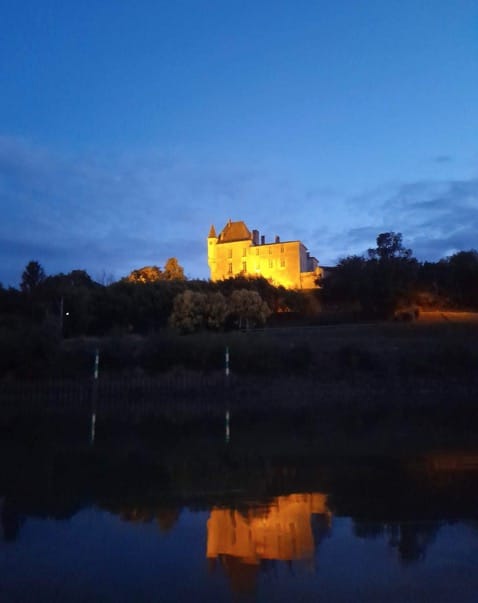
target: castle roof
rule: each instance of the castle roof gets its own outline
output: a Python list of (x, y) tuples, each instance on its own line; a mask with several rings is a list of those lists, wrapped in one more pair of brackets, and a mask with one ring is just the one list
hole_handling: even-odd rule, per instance
[(251, 233), (243, 221), (239, 221), (233, 222), (230, 219), (219, 235), (218, 239), (218, 243), (223, 243), (244, 240), (251, 240), (252, 237)]
[(208, 236), (208, 238), (215, 238), (217, 236), (216, 233), (214, 225), (212, 223)]

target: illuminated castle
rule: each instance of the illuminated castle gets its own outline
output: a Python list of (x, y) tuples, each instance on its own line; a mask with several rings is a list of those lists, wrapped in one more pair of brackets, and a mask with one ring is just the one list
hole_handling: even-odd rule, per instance
[(315, 257), (311, 256), (301, 241), (282, 241), (276, 235), (274, 243), (266, 243), (264, 235), (260, 237), (258, 230), (249, 231), (246, 225), (243, 221), (232, 222), (230, 219), (218, 236), (212, 224), (208, 237), (208, 262), (212, 281), (221, 280), (237, 276), (259, 276), (267, 279), (277, 286), (281, 285), (289, 289), (311, 289), (316, 288), (316, 281), (322, 272)]

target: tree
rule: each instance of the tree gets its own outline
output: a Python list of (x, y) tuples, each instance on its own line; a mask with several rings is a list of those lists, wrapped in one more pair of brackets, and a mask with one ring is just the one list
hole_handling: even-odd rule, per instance
[(178, 280), (182, 281), (186, 280), (184, 274), (184, 270), (180, 265), (176, 258), (173, 257), (168, 259), (163, 270), (157, 266), (147, 266), (132, 271), (124, 280), (135, 283), (150, 283), (160, 281), (165, 281)]
[(93, 291), (102, 287), (92, 279), (85, 270), (76, 269), (67, 274), (61, 273), (45, 278), (42, 287), (42, 298), (46, 306), (48, 313), (58, 316), (61, 333), (68, 337), (87, 333), (92, 319), (92, 307)]
[(43, 269), (39, 262), (31, 260), (27, 265), (22, 275), (21, 285), (20, 283), (21, 290), (25, 293), (31, 293), (37, 289), (40, 284), (44, 281), (46, 277)]
[(402, 236), (399, 232), (380, 233), (377, 238), (377, 248), (369, 249), (366, 257), (358, 256), (351, 256), (340, 261), (330, 276), (321, 281), (322, 289), (322, 294), (324, 301), (339, 303), (359, 303), (362, 310), (367, 315), (379, 317), (387, 317), (393, 315), (397, 309), (413, 302), (416, 291), (417, 274), (419, 266), (417, 260), (412, 257), (412, 250), (404, 247), (402, 243)]
[(184, 269), (180, 265), (176, 258), (173, 257), (168, 259), (165, 265), (163, 273), (162, 278), (166, 280), (185, 280)]
[(478, 307), (478, 252), (475, 250), (457, 252), (445, 260), (447, 271), (446, 286), (449, 292), (450, 297), (458, 307), (465, 308), (474, 308)]
[(173, 311), (170, 317), (170, 325), (177, 328), (183, 333), (192, 333), (198, 331), (204, 326), (207, 298), (205, 294), (192, 291), (188, 289), (175, 297), (173, 305)]
[(380, 261), (384, 261), (398, 258), (403, 259), (410, 259), (412, 256), (412, 250), (404, 247), (402, 243), (402, 233), (388, 232), (379, 234), (376, 239), (377, 247), (368, 250), (369, 259), (375, 259)]
[(269, 306), (265, 303), (257, 292), (244, 289), (233, 291), (229, 299), (229, 313), (237, 317), (239, 328), (247, 328), (259, 324), (264, 324), (266, 320), (271, 313)]
[(226, 298), (219, 292), (211, 292), (206, 294), (206, 309), (205, 307), (206, 315), (206, 324), (208, 329), (218, 330), (223, 328), (228, 314), (228, 306)]
[(155, 282), (162, 279), (163, 275), (161, 269), (157, 266), (145, 266), (145, 267), (138, 269), (132, 271), (125, 279), (126, 281), (136, 283), (148, 283)]
[(351, 305), (362, 303), (366, 286), (366, 282), (364, 278), (367, 264), (367, 260), (363, 256), (353, 255), (341, 259), (338, 264), (330, 273), (326, 278), (319, 279), (321, 288), (320, 294), (324, 302), (332, 304)]

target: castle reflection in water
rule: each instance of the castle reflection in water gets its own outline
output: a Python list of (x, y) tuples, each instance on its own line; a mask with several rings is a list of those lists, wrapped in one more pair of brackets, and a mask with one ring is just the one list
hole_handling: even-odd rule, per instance
[(242, 510), (226, 508), (213, 508), (207, 523), (207, 549), (206, 554), (213, 571), (218, 560), (229, 578), (232, 590), (238, 592), (253, 591), (259, 571), (269, 562), (278, 561), (291, 562), (297, 560), (308, 562), (314, 567), (314, 552), (320, 540), (330, 532), (331, 522), (331, 514), (327, 507), (327, 496), (321, 493), (305, 493), (279, 496), (266, 506), (252, 507)]
[(258, 564), (263, 560), (280, 560), (285, 561), (312, 558), (314, 554), (315, 544), (311, 521), (312, 515), (321, 515), (325, 520), (324, 525), (329, 529), (331, 517), (326, 505), (326, 495), (319, 493), (304, 493), (277, 497), (269, 505), (256, 508), (252, 507), (244, 511), (222, 508), (213, 508), (207, 523), (207, 558), (212, 559), (227, 555), (238, 558), (244, 564)]

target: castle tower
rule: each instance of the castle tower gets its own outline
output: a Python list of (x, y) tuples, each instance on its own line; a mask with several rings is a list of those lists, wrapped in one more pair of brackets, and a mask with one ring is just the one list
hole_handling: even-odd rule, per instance
[(216, 269), (216, 247), (218, 238), (213, 224), (211, 227), (207, 238), (208, 244), (208, 264), (210, 269), (211, 279), (214, 280)]

